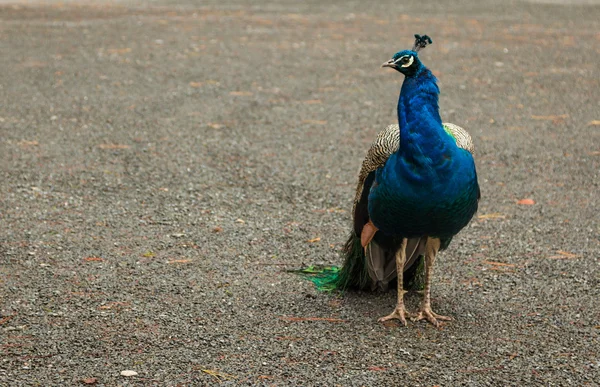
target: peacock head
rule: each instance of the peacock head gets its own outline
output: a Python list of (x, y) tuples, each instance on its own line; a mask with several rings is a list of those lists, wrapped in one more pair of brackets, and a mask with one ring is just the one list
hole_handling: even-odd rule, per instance
[(432, 43), (432, 40), (426, 35), (421, 36), (417, 34), (415, 36), (415, 43), (412, 50), (404, 50), (397, 53), (388, 61), (383, 64), (382, 67), (390, 67), (400, 72), (408, 77), (416, 75), (424, 67), (418, 57), (418, 51), (423, 48)]

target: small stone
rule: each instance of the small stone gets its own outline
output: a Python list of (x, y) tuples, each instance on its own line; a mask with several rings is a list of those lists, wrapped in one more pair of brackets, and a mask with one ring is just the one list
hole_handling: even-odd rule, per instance
[(120, 372), (121, 376), (129, 377), (133, 376), (137, 376), (139, 374), (135, 371), (131, 370), (125, 370)]

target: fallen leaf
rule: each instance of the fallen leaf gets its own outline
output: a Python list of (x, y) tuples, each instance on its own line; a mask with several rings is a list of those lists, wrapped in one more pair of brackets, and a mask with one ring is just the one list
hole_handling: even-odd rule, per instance
[(560, 250), (558, 250), (557, 253), (559, 255), (556, 255), (548, 257), (548, 258), (553, 259), (573, 259), (581, 257), (579, 255), (564, 251)]
[(307, 321), (320, 321), (331, 322), (336, 323), (347, 322), (347, 320), (344, 320), (335, 318), (331, 318), (309, 317), (289, 317), (281, 316), (280, 319), (290, 321), (296, 322)]
[(542, 116), (532, 115), (531, 118), (535, 120), (546, 120), (553, 121), (553, 123), (558, 123), (562, 122), (567, 118), (570, 116), (567, 114), (563, 114), (561, 115), (554, 115)]
[(146, 252), (141, 256), (148, 258), (156, 256), (155, 255), (152, 251), (148, 251)]
[(535, 203), (536, 202), (532, 199), (526, 198), (527, 199), (522, 199), (517, 201), (517, 204), (522, 205), (534, 205)]
[(308, 242), (310, 243), (314, 243), (319, 241), (322, 239), (319, 237), (315, 237), (317, 238), (309, 239)]
[(501, 262), (489, 261), (483, 261), (483, 263), (495, 266), (510, 267), (514, 267), (517, 265), (513, 264), (505, 263)]
[(99, 306), (98, 309), (103, 310), (107, 310), (115, 308), (124, 307), (122, 306), (127, 306), (130, 304), (127, 302), (109, 302), (109, 303)]
[(484, 285), (476, 278), (474, 277), (469, 279), (461, 281), (461, 283), (466, 284), (464, 285), (477, 286), (481, 287)]
[(327, 121), (325, 120), (312, 120), (308, 119), (310, 120), (303, 120), (302, 123), (311, 124), (319, 125), (323, 125), (327, 124)]
[(123, 370), (125, 371), (121, 371), (120, 375), (123, 376), (127, 377), (139, 375), (138, 374), (136, 371), (130, 370)]
[(319, 99), (315, 99), (311, 100), (307, 100), (303, 101), (303, 103), (308, 104), (320, 104), (323, 102)]
[(4, 324), (16, 316), (17, 315), (13, 314), (8, 316), (2, 318), (1, 320), (0, 318), (0, 325)]
[(99, 261), (104, 261), (104, 259), (100, 257), (90, 256), (91, 257), (86, 257), (82, 260), (86, 262)]
[(557, 253), (564, 256), (569, 258), (573, 258), (578, 257), (578, 256), (579, 255), (568, 252), (560, 250), (558, 250)]
[(193, 260), (187, 259), (176, 259), (178, 260), (173, 260), (167, 261), (168, 264), (181, 263), (188, 263), (192, 261)]
[(208, 123), (207, 126), (209, 126), (211, 128), (215, 129), (219, 129), (223, 128), (224, 125), (217, 123)]
[(235, 376), (219, 372), (219, 371), (207, 369), (202, 369), (201, 371), (207, 374), (212, 376), (219, 381), (219, 384), (221, 382), (221, 378), (226, 379), (230, 379), (235, 378)]
[(21, 64), (23, 67), (32, 68), (39, 68), (46, 67), (48, 63), (33, 60), (29, 60), (29, 61), (22, 62)]
[(18, 143), (17, 144), (22, 147), (38, 146), (39, 144), (39, 142), (34, 140), (32, 141), (22, 140)]
[(568, 114), (563, 114), (561, 115), (552, 115), (544, 116), (532, 115), (531, 117), (532, 119), (541, 120), (553, 120), (558, 118), (559, 119), (563, 119), (568, 117)]
[(253, 94), (252, 92), (246, 91), (231, 91), (229, 94), (233, 96), (252, 96)]
[(223, 228), (219, 226), (217, 226), (213, 228), (212, 232), (214, 233), (218, 233), (223, 231)]
[(106, 144), (102, 144), (98, 145), (99, 148), (104, 149), (127, 149), (131, 147), (129, 145), (119, 144), (114, 144), (108, 143)]
[(385, 371), (386, 369), (387, 368), (376, 366), (372, 366), (368, 367), (368, 370), (375, 371)]
[(491, 213), (487, 214), (483, 214), (478, 216), (478, 219), (505, 219), (506, 217), (506, 216), (499, 213)]
[(593, 120), (588, 123), (588, 126), (600, 126), (600, 120)]
[(340, 208), (334, 207), (335, 208), (321, 209), (314, 209), (311, 211), (318, 213), (326, 213), (324, 212), (331, 213), (344, 213), (347, 211), (345, 210)]
[(82, 379), (81, 381), (82, 383), (91, 385), (92, 384), (96, 384), (97, 382), (97, 378), (92, 377), (90, 378)]
[(109, 54), (123, 54), (131, 52), (133, 50), (130, 48), (119, 48), (121, 49), (115, 48), (110, 48), (112, 49), (108, 49), (105, 51)]
[(189, 83), (190, 86), (194, 88), (198, 88), (202, 86), (203, 83), (201, 82), (193, 82), (193, 81)]

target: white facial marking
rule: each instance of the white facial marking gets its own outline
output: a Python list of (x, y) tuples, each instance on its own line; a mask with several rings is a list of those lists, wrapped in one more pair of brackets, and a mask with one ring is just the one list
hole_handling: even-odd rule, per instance
[(412, 55), (410, 56), (404, 56), (400, 58), (399, 59), (399, 60), (403, 58), (408, 57), (410, 61), (405, 64), (400, 67), (402, 67), (407, 68), (405, 67), (410, 67), (413, 63), (414, 59)]

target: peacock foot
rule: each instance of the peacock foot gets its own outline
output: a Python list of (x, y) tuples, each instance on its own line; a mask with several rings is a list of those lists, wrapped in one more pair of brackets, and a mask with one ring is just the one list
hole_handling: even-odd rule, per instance
[(407, 326), (406, 315), (407, 317), (408, 313), (405, 308), (404, 305), (397, 305), (393, 312), (390, 314), (386, 316), (382, 317), (378, 319), (379, 322), (383, 322), (394, 319), (398, 319), (405, 326)]
[(425, 318), (429, 322), (436, 327), (439, 327), (439, 320), (446, 321), (451, 321), (452, 319), (451, 317), (435, 314), (437, 313), (433, 312), (430, 306), (422, 306), (419, 312), (415, 314), (411, 314), (412, 320), (415, 321), (419, 321)]

